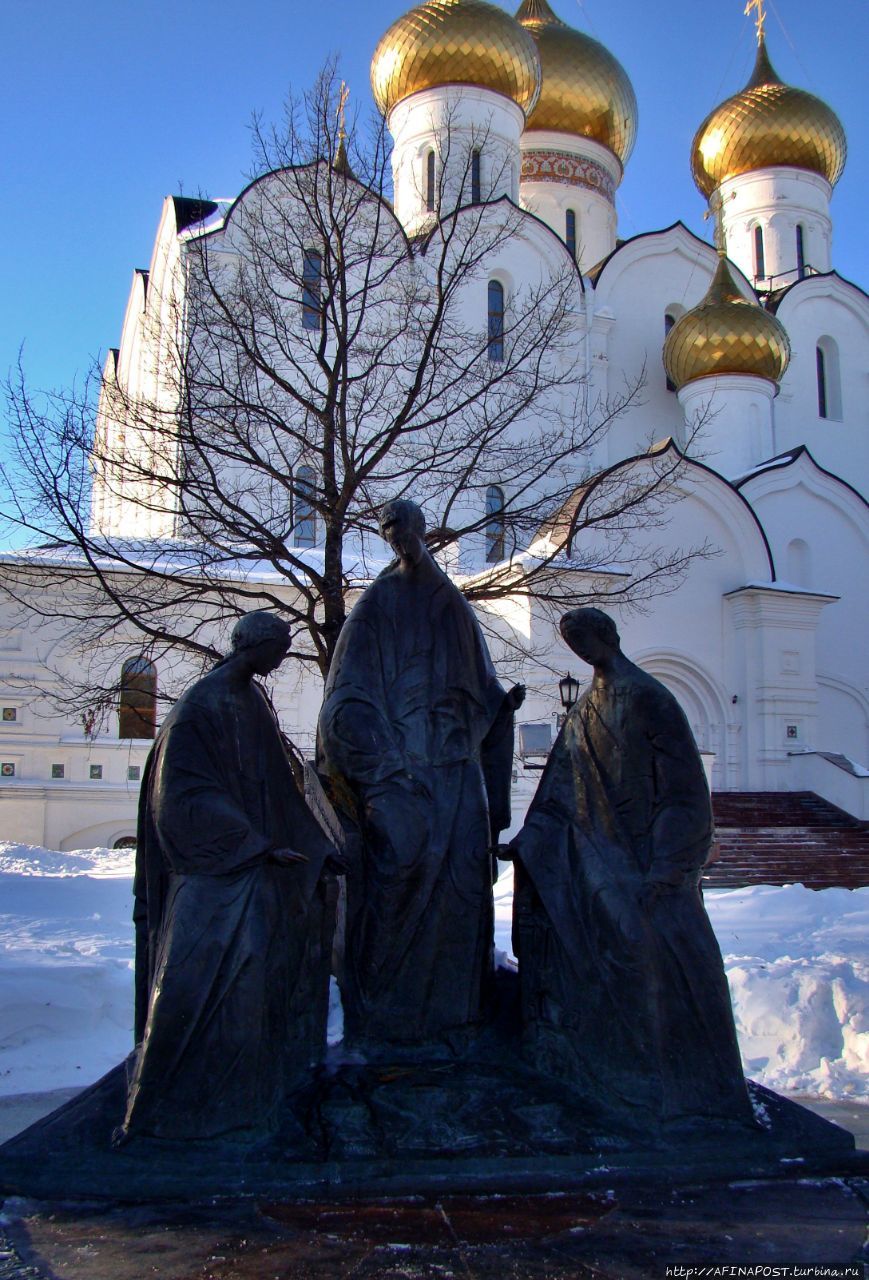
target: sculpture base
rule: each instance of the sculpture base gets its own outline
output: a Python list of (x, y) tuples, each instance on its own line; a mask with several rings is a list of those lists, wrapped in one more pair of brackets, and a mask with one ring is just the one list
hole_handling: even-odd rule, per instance
[(633, 1182), (663, 1184), (811, 1174), (869, 1173), (869, 1161), (846, 1131), (760, 1086), (750, 1085), (756, 1114), (763, 1120), (757, 1127), (712, 1122), (659, 1129), (656, 1133), (616, 1132), (609, 1120), (589, 1114), (564, 1086), (515, 1066), (469, 1061), (401, 1062), (325, 1067), (292, 1100), (279, 1133), (255, 1147), (223, 1142), (171, 1144), (140, 1138), (115, 1151), (109, 1141), (124, 1107), (125, 1073), (122, 1065), (68, 1103), (0, 1147), (0, 1192), (42, 1199), (102, 1199), (114, 1201), (195, 1200), (217, 1196), (288, 1197), (472, 1192), (547, 1191)]

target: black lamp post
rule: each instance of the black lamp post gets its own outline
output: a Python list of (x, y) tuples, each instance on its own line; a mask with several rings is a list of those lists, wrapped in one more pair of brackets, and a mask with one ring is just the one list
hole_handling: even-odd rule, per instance
[(567, 713), (575, 703), (579, 697), (580, 689), (580, 683), (578, 679), (569, 673), (559, 680), (559, 690), (562, 705)]

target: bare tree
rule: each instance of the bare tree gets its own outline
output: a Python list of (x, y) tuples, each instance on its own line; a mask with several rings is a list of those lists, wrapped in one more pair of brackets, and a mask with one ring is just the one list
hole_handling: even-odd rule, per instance
[[(11, 463), (2, 470), (9, 492), (5, 518), (38, 542), (38, 548), (6, 558), (0, 577), (3, 592), (29, 611), (65, 623), (68, 643), (104, 654), (138, 633), (144, 653), (213, 656), (215, 633), (242, 610), (272, 607), (296, 624), (295, 656), (326, 673), (354, 590), (370, 576), (378, 509), (387, 497), (407, 494), (427, 509), (430, 547), (478, 603), (522, 593), (560, 609), (588, 598), (576, 570), (600, 564), (603, 551), (627, 570), (620, 595), (634, 600), (671, 585), (696, 549), (649, 548), (648, 529), (663, 519), (680, 471), (678, 452), (652, 453), (643, 465), (595, 473), (591, 461), (615, 417), (639, 402), (641, 376), (612, 401), (591, 401), (582, 350), (582, 281), (566, 250), (550, 236), (526, 278), (486, 307), (488, 283), (508, 249), (542, 232), (532, 218), (506, 199), (488, 200), (476, 190), (472, 154), (486, 145), (486, 129), (460, 140), (446, 124), (437, 143), (439, 173), (429, 219), (408, 239), (388, 200), (391, 155), (383, 122), (356, 126), (346, 141), (335, 68), (327, 68), (309, 95), (291, 104), (282, 131), (255, 128), (256, 174), (229, 212), (209, 200), (189, 201), (172, 263), (148, 284), (137, 378), (116, 367), (115, 356), (78, 391), (33, 398), (21, 373), (9, 382)], [(63, 695), (75, 706), (111, 705), (118, 685), (85, 666)]]

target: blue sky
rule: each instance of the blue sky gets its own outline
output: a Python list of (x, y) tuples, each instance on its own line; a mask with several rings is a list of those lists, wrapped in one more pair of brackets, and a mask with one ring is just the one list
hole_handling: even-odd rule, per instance
[[(0, 88), (2, 195), (0, 202), (0, 372), (12, 365), (23, 341), (26, 374), (34, 387), (64, 386), (118, 340), (132, 270), (148, 264), (163, 195), (178, 193), (232, 196), (241, 189), (250, 163), (249, 122), (254, 109), (278, 120), (287, 90), (306, 88), (329, 53), (337, 53), (356, 108), (369, 109), (368, 63), (380, 34), (408, 6), (397, 0), (336, 0), (321, 4), (286, 0), (212, 0), (207, 4), (176, 0), (40, 0), (9, 0), (0, 19), (4, 71)], [(689, 147), (695, 129), (710, 108), (745, 84), (754, 59), (754, 34), (741, 0), (668, 0), (553, 0), (558, 16), (605, 43), (624, 65), (638, 94), (640, 117), (639, 138), (618, 198), (620, 236), (626, 237), (682, 219), (697, 234), (710, 238), (703, 202), (689, 175)], [(775, 0), (768, 14), (768, 48), (781, 78), (825, 98), (845, 125), (851, 155), (833, 200), (835, 267), (846, 277), (868, 288), (867, 195), (869, 5), (863, 0)]]

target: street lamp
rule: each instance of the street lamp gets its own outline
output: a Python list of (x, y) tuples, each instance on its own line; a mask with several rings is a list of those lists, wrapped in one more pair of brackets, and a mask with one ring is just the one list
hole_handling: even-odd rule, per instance
[(562, 705), (567, 713), (575, 703), (579, 697), (580, 689), (580, 681), (575, 677), (569, 673), (559, 680), (559, 690)]

